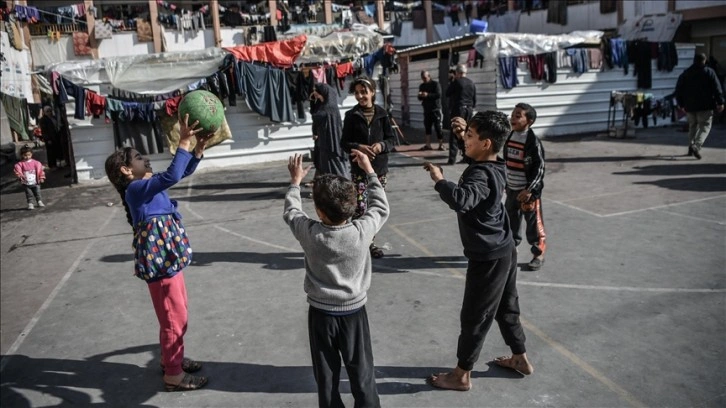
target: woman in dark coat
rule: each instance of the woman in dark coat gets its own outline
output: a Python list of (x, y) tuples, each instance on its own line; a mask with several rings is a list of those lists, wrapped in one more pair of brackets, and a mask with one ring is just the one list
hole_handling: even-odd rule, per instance
[(349, 179), (351, 177), (348, 153), (344, 149), (342, 143), (342, 122), (337, 97), (337, 92), (329, 85), (317, 82), (311, 95), (312, 130), (315, 143), (313, 159), (316, 170), (316, 175), (327, 174), (335, 174)]

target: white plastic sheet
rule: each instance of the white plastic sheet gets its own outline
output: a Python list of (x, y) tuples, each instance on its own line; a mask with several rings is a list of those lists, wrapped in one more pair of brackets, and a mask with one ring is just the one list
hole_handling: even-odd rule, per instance
[(344, 31), (334, 32), (324, 37), (309, 35), (306, 43), (300, 55), (295, 62), (297, 64), (338, 61), (344, 58), (356, 58), (366, 54), (374, 53), (383, 46), (383, 37), (379, 34), (366, 26), (361, 25), (357, 25), (350, 31)]
[(218, 71), (227, 52), (219, 48), (211, 47), (203, 50), (159, 53), (155, 54), (106, 58), (95, 60), (80, 60), (70, 61), (54, 64), (46, 68), (49, 71), (55, 71), (75, 84), (84, 87), (109, 85), (120, 90), (150, 95), (167, 93), (179, 89), (183, 89), (193, 83)]
[(513, 33), (481, 33), (474, 44), (474, 48), (481, 54), (485, 56), (502, 57), (506, 57), (530, 55), (536, 55), (555, 51), (564, 48), (580, 44), (598, 44), (601, 38), (604, 33), (600, 31), (575, 31), (569, 34), (559, 35), (527, 34)]

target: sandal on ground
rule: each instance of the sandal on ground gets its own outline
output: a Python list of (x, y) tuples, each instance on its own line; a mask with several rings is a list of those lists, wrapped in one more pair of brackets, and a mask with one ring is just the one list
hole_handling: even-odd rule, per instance
[[(202, 363), (185, 357), (182, 362), (182, 370), (187, 373), (193, 373), (199, 371), (202, 367)], [(162, 363), (160, 363), (162, 373), (165, 373), (165, 369)]]
[(371, 244), (369, 249), (372, 257), (378, 259), (383, 257), (384, 255), (384, 253), (382, 249), (378, 247), (373, 244)]
[(173, 384), (165, 383), (165, 390), (168, 392), (193, 391), (201, 388), (208, 383), (208, 378), (201, 376), (194, 376), (187, 373), (183, 378), (179, 384)]

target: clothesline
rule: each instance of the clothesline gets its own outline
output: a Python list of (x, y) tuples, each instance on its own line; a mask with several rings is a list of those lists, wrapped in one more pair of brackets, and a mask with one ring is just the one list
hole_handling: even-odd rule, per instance
[(74, 23), (77, 23), (88, 24), (86, 21), (78, 19), (77, 21), (75, 17), (69, 17), (65, 15), (55, 13), (36, 8), (38, 12), (54, 16), (68, 19), (68, 17), (72, 19)]

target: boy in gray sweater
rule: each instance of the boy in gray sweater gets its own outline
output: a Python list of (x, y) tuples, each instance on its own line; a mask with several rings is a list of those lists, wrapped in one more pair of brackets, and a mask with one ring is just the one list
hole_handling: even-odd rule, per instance
[(356, 407), (379, 407), (380, 403), (375, 381), (370, 331), (365, 306), (372, 273), (371, 255), (368, 246), (389, 216), (389, 208), (384, 190), (374, 171), (367, 155), (353, 148), (351, 153), (353, 160), (366, 174), (368, 185), (368, 209), (362, 217), (351, 221), (357, 205), (355, 185), (349, 180), (340, 176), (327, 174), (314, 178), (313, 196), (316, 212), (321, 221), (312, 220), (301, 209), (300, 183), (311, 168), (303, 168), (301, 155), (290, 156), (288, 166), (291, 182), (286, 195), (283, 218), (303, 248), (305, 271), (304, 287), (309, 305), (308, 326), (311, 354), (320, 407), (338, 407), (343, 405), (339, 390), (339, 381), (341, 360), (345, 365)]

